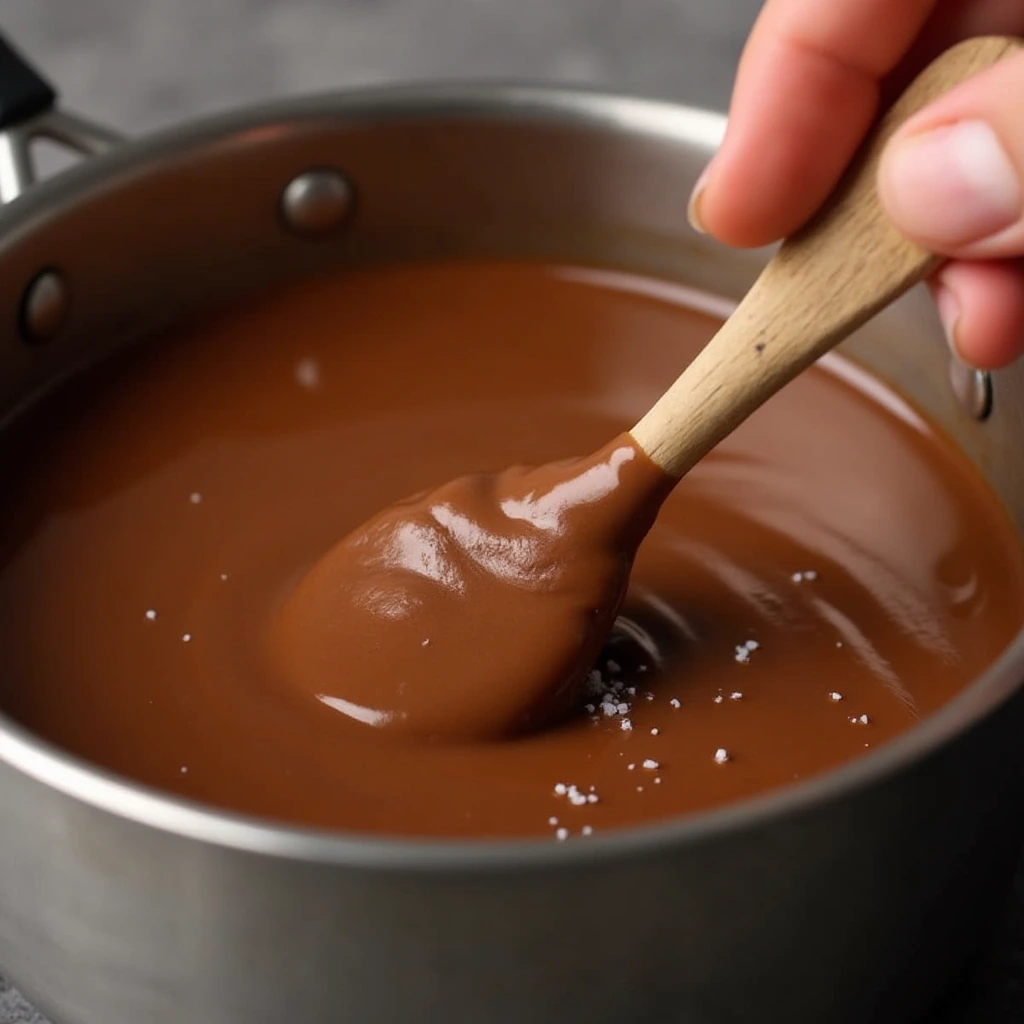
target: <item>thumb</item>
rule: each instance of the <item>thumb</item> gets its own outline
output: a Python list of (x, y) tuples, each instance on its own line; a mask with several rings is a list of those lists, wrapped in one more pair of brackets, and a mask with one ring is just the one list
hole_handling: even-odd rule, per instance
[(1024, 254), (1024, 54), (1017, 54), (977, 75), (913, 117), (898, 131), (884, 153), (879, 170), (879, 194), (884, 207), (898, 228), (914, 240), (940, 254), (961, 259), (1002, 258)]

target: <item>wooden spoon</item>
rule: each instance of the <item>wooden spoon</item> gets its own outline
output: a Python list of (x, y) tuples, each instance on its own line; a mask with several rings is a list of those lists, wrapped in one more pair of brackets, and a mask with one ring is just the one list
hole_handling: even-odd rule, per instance
[(963, 81), (1023, 47), (1022, 41), (998, 36), (967, 40), (941, 54), (911, 85), (880, 122), (860, 154), (822, 210), (802, 230), (785, 241), (736, 310), (672, 386), (630, 432), (638, 446), (665, 472), (680, 478), (779, 389), (939, 266), (942, 260), (901, 235), (885, 215), (877, 193), (876, 175), (884, 148), (897, 129), (914, 114)]
[(536, 728), (572, 709), (621, 607), (636, 550), (677, 481), (719, 442), (790, 380), (938, 265), (939, 259), (900, 236), (885, 216), (876, 193), (876, 172), (882, 149), (902, 122), (939, 95), (1019, 47), (1009, 39), (978, 39), (954, 47), (925, 71), (884, 118), (835, 194), (811, 224), (784, 243), (730, 319), (660, 400), (632, 429), (592, 456), (568, 463), (462, 478), (384, 510), (330, 550), (298, 585), (275, 622), (274, 641), (286, 678), (327, 707), (380, 729), (437, 739), (480, 740)]

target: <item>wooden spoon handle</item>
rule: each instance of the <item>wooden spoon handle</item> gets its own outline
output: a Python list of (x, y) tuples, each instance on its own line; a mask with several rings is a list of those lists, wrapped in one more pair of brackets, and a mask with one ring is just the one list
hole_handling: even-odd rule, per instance
[(909, 117), (958, 84), (1024, 46), (1020, 40), (992, 37), (968, 40), (946, 51), (913, 82), (879, 123), (832, 196), (809, 224), (785, 241), (731, 317), (670, 388), (630, 432), (635, 441), (655, 463), (673, 476), (682, 476), (780, 388), (938, 266), (943, 261), (901, 235), (885, 215), (877, 194), (876, 179), (880, 157), (891, 136)]

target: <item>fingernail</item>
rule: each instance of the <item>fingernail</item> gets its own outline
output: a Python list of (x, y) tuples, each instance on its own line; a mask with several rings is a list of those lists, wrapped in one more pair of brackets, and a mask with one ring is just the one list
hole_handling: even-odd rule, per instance
[(687, 213), (688, 220), (692, 228), (700, 234), (708, 234), (701, 218), (701, 204), (709, 175), (711, 164), (709, 163), (700, 174), (690, 196)]
[(960, 354), (957, 337), (961, 311), (960, 303), (954, 292), (944, 285), (939, 284), (934, 290), (934, 299), (950, 350), (954, 356), (962, 362), (965, 362)]
[(994, 130), (984, 121), (970, 120), (935, 129), (894, 144), (884, 158), (880, 175), (880, 191), (888, 213), (905, 233), (941, 248), (959, 247), (982, 241), (1014, 224), (1021, 217), (1022, 191), (1017, 172)]

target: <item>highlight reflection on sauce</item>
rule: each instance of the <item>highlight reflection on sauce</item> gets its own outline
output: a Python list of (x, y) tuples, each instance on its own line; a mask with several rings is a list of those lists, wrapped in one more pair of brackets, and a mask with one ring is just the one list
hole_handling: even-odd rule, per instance
[[(354, 272), (286, 291), (177, 335), (59, 390), (0, 440), (7, 499), (0, 506), (0, 639), (5, 653), (0, 708), (62, 747), (147, 784), (222, 807), (286, 821), (373, 833), (448, 836), (536, 835), (580, 841), (610, 829), (721, 804), (813, 775), (874, 748), (946, 702), (1000, 654), (1024, 618), (1022, 555), (1004, 515), (969, 466), (906, 405), (837, 359), (788, 386), (673, 491), (639, 552), (618, 623), (587, 686), (584, 711), (559, 726), (496, 742), (431, 744), (383, 733), (336, 711), (282, 670), (277, 625), (312, 567), (343, 537), (398, 500), (446, 480), (595, 450), (630, 424), (712, 333), (717, 321), (688, 307), (687, 296), (626, 278), (534, 266), (452, 264)], [(487, 637), (470, 621), (457, 649), (430, 644), (415, 653), (434, 660), (433, 686), (440, 701), (461, 657), (474, 657), (491, 679)], [(459, 527), (443, 514), (427, 524), (457, 550)], [(547, 536), (528, 516), (517, 523), (524, 537)], [(346, 698), (353, 690), (321, 686), (324, 695)], [(338, 671), (359, 671), (352, 654)]]

